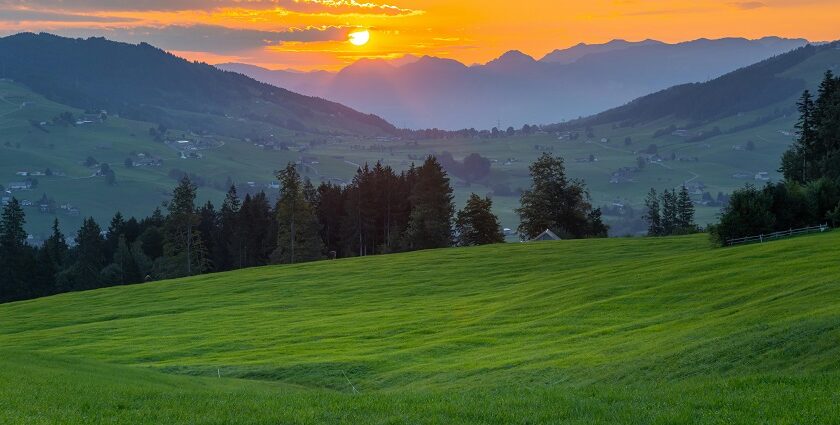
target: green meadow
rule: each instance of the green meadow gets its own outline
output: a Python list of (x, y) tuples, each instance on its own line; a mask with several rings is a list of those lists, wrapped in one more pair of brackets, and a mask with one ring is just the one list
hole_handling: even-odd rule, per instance
[(706, 235), (670, 238), (565, 241), (450, 249), (264, 268), (61, 295), (0, 306), (0, 424), (108, 423), (276, 424), (501, 423), (773, 424), (840, 423), (836, 408), (840, 402), (840, 266), (837, 256), (840, 233), (836, 232), (721, 250), (711, 247)]

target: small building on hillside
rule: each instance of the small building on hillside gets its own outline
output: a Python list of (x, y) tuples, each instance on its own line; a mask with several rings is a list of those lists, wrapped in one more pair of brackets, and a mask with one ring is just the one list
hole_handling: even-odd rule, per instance
[(557, 241), (562, 239), (549, 229), (546, 229), (544, 232), (534, 238), (530, 239), (529, 242), (540, 241)]

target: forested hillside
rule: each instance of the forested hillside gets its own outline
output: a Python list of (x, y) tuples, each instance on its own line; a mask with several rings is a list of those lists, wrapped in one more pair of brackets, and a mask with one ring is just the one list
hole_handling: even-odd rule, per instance
[[(105, 111), (133, 119), (158, 123), (170, 128), (191, 129), (234, 136), (259, 135), (258, 131), (241, 127), (258, 124), (265, 126), (312, 132), (333, 132), (355, 134), (387, 134), (395, 128), (376, 116), (363, 114), (336, 103), (301, 95), (250, 79), (240, 74), (225, 72), (206, 64), (189, 62), (147, 44), (134, 45), (109, 41), (103, 38), (74, 39), (45, 34), (22, 33), (0, 39), (0, 78), (14, 79), (51, 100), (88, 111)], [(224, 124), (229, 120), (237, 121), (237, 125)]]

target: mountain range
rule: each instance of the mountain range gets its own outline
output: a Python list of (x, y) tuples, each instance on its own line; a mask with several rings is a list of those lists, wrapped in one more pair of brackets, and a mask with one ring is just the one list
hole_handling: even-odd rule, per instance
[(308, 95), (322, 97), (380, 116), (399, 127), (457, 129), (473, 127), (478, 129), (558, 122), (597, 113), (626, 103), (638, 97), (679, 84), (710, 80), (731, 71), (806, 45), (808, 40), (769, 37), (756, 40), (730, 38), (714, 40), (704, 39), (672, 44), (651, 40), (636, 42), (616, 40), (603, 44), (580, 44), (567, 49), (553, 51), (538, 60), (519, 51), (510, 51), (487, 63), (469, 66), (454, 60), (427, 56), (420, 58), (410, 57), (398, 62), (374, 59), (360, 60), (337, 72), (303, 72), (284, 70), (271, 70), (250, 65), (232, 63), (217, 65), (221, 69), (241, 73), (260, 81)]

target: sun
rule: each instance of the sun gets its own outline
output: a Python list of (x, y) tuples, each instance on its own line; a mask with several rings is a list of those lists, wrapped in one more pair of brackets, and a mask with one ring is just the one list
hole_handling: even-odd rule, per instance
[(362, 46), (368, 43), (370, 39), (370, 33), (368, 30), (354, 32), (349, 34), (349, 39), (350, 43), (356, 46)]

